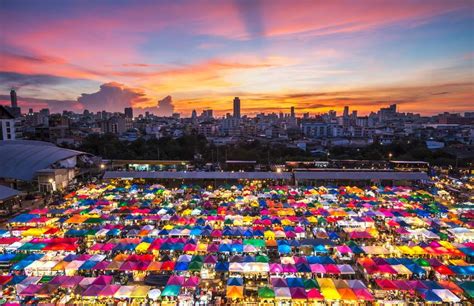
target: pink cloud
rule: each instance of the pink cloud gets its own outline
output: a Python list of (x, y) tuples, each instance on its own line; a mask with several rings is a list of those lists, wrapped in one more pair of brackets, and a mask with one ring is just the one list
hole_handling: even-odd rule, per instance
[(464, 8), (469, 8), (471, 4), (467, 1), (427, 1), (423, 2), (397, 1), (362, 1), (358, 2), (350, 1), (293, 1), (290, 6), (287, 1), (280, 1), (276, 0), (269, 3), (265, 8), (265, 27), (267, 36), (277, 36), (297, 34), (314, 35), (326, 35), (340, 33), (349, 33), (383, 26), (393, 23), (402, 23), (408, 25), (437, 15)]

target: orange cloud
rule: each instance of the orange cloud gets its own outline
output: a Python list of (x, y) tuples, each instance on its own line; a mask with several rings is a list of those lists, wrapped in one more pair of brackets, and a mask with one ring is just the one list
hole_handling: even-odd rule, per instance
[(228, 76), (233, 72), (244, 70), (257, 70), (284, 65), (288, 62), (284, 58), (270, 57), (261, 59), (255, 58), (244, 58), (240, 57), (238, 60), (226, 59), (213, 59), (206, 61), (174, 68), (170, 68), (151, 73), (145, 73), (147, 78), (144, 79), (143, 86), (153, 92), (167, 93), (205, 91), (212, 91), (221, 88), (223, 89), (239, 85), (229, 80)]
[(251, 115), (263, 112), (288, 112), (291, 106), (295, 106), (300, 114), (306, 112), (313, 114), (322, 113), (332, 110), (341, 111), (347, 105), (363, 114), (369, 113), (387, 105), (397, 103), (401, 112), (413, 112), (427, 114), (435, 114), (446, 111), (446, 104), (450, 104), (450, 111), (462, 112), (471, 107), (473, 81), (466, 83), (454, 83), (438, 84), (427, 86), (397, 87), (382, 87), (342, 91), (302, 92), (282, 94), (265, 94), (235, 93), (226, 97), (218, 96), (202, 98), (176, 100), (175, 104), (178, 111), (189, 114), (192, 109), (202, 110), (205, 102), (209, 106), (209, 101), (213, 101), (211, 108), (217, 113), (222, 115), (232, 110), (232, 99), (234, 95), (240, 96), (242, 103), (242, 112)]

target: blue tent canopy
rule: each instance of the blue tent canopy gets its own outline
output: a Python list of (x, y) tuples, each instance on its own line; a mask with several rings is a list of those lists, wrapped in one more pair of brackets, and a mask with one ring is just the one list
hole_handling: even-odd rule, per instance
[(243, 278), (232, 277), (231, 279), (230, 277), (227, 283), (228, 286), (243, 286)]
[(10, 223), (26, 223), (35, 218), (37, 218), (40, 216), (37, 214), (21, 214), (17, 216), (10, 220)]
[(304, 289), (304, 283), (302, 279), (300, 278), (289, 278), (285, 279), (287, 280), (288, 287), (303, 287)]
[(282, 254), (287, 254), (291, 252), (291, 247), (288, 245), (279, 245), (278, 248), (278, 252)]
[(227, 262), (217, 262), (215, 266), (215, 270), (218, 272), (227, 272), (229, 269), (229, 263)]
[(100, 261), (95, 261), (87, 260), (89, 261), (85, 261), (79, 268), (79, 270), (90, 270)]

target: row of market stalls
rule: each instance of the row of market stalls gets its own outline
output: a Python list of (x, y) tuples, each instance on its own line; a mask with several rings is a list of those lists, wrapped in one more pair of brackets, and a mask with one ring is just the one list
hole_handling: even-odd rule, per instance
[(370, 303), (383, 300), (440, 303), (444, 302), (457, 303), (474, 298), (474, 242), (473, 220), (466, 217), (464, 206), (462, 218), (455, 207), (441, 202), (436, 189), (427, 190), (398, 187), (386, 188), (263, 186), (257, 182), (236, 186), (223, 186), (217, 189), (192, 186), (170, 189), (160, 185), (133, 184), (129, 181), (115, 181), (86, 187), (66, 196), (63, 202), (54, 207), (36, 209), (12, 218), (0, 232), (0, 280), (4, 301), (26, 303), (49, 302), (74, 303), (83, 298), (95, 302), (138, 302), (168, 305), (187, 305), (197, 301), (215, 305), (253, 303), (307, 305), (322, 303)]

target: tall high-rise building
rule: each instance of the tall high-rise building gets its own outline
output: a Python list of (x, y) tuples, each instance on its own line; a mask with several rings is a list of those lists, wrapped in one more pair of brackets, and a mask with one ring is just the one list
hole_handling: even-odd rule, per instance
[(295, 118), (295, 107), (293, 106), (292, 105), (290, 113), (292, 118)]
[(352, 119), (355, 120), (357, 119), (357, 110), (353, 110), (352, 113)]
[(344, 106), (343, 117), (348, 117), (349, 115), (349, 106)]
[(241, 106), (240, 99), (237, 97), (235, 97), (233, 101), (233, 117), (236, 118), (240, 118), (241, 116)]
[(131, 107), (126, 107), (124, 110), (125, 116), (126, 118), (133, 119), (133, 108)]
[(196, 110), (193, 110), (191, 116), (192, 119), (196, 119), (197, 118), (197, 114)]
[(213, 117), (213, 110), (211, 109), (206, 109), (205, 111), (204, 109), (201, 115), (201, 118), (204, 119), (212, 119)]
[(395, 104), (393, 104), (386, 108), (382, 108), (378, 111), (379, 121), (381, 122), (392, 119), (396, 116), (397, 112), (397, 105)]
[(18, 107), (17, 99), (17, 95), (15, 89), (11, 89), (10, 93), (11, 101), (11, 107), (14, 108)]
[(11, 89), (10, 94), (11, 102), (10, 113), (16, 118), (21, 117), (21, 110), (18, 106), (17, 95), (15, 89)]

